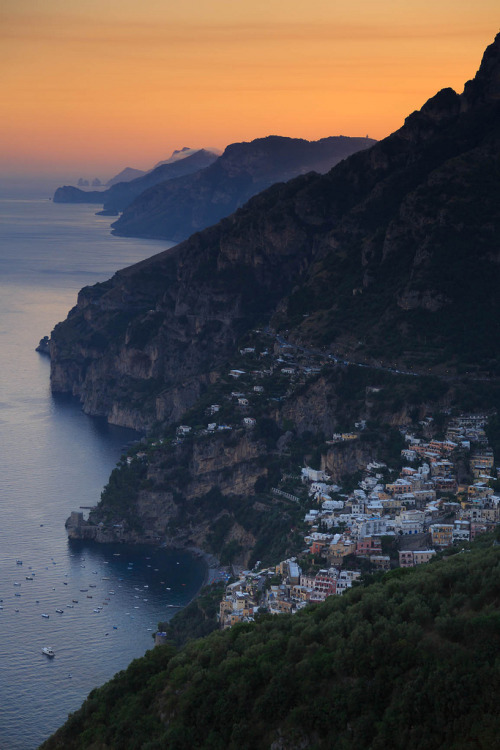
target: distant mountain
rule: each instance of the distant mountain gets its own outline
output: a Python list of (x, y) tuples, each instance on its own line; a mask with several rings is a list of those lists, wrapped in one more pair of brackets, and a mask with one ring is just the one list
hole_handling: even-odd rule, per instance
[(271, 327), (306, 346), (323, 347), (348, 359), (421, 372), (478, 373), (487, 380), (500, 374), (500, 34), (485, 52), (479, 71), (460, 96), (451, 89), (444, 89), (407, 118), (402, 128), (379, 143), (344, 160), (325, 175), (311, 173), (274, 186), (256, 196), (234, 214), (167, 251), (121, 271), (105, 283), (84, 289), (66, 321), (55, 328), (50, 341), (52, 390), (78, 394), (87, 412), (102, 414), (119, 423), (144, 426), (156, 420), (167, 420), (173, 406), (192, 404), (204, 380), (225, 367), (243, 333), (258, 324)]
[(92, 203), (103, 205), (106, 213), (115, 213), (124, 209), (130, 202), (142, 192), (160, 182), (166, 181), (195, 172), (208, 166), (217, 159), (217, 155), (204, 149), (200, 149), (182, 159), (175, 160), (171, 163), (164, 164), (141, 176), (126, 182), (122, 181), (112, 185), (108, 190), (100, 191), (84, 191), (71, 186), (60, 187), (55, 192), (53, 200), (59, 203)]
[(110, 179), (106, 182), (106, 186), (111, 186), (116, 184), (120, 182), (128, 182), (132, 180), (145, 175), (146, 173), (145, 171), (129, 167), (126, 167), (120, 172), (115, 176)]
[(251, 197), (274, 183), (286, 181), (298, 175), (313, 171), (323, 173), (350, 154), (373, 145), (375, 141), (367, 138), (331, 137), (311, 142), (307, 140), (273, 136), (248, 142), (231, 144), (214, 164), (201, 172), (166, 183), (161, 183), (146, 191), (132, 202), (113, 226), (114, 233), (119, 235), (166, 239), (177, 241), (184, 239), (194, 232), (213, 224), (233, 212)]
[[(158, 162), (155, 166), (156, 167), (175, 162), (185, 158), (195, 153), (198, 150), (187, 147), (183, 147), (182, 149), (174, 150), (171, 156), (166, 160)], [(220, 155), (221, 151), (215, 148), (207, 148), (207, 150), (216, 154), (216, 155)]]

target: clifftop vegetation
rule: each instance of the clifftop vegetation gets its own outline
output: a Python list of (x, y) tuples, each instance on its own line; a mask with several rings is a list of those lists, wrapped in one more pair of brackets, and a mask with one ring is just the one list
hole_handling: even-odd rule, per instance
[(253, 625), (240, 625), (189, 643), (179, 651), (173, 646), (156, 647), (100, 689), (93, 690), (81, 709), (43, 746), (43, 750), (107, 750), (206, 749), (310, 748), (432, 750), (452, 747), (456, 750), (497, 748), (500, 725), (497, 702), (500, 683), (497, 663), (500, 643), (500, 548), (491, 537), (484, 537), (470, 552), (455, 555), (416, 569), (393, 571), (368, 587), (358, 587), (341, 597), (331, 597), (323, 605), (311, 607), (295, 616), (265, 617)]

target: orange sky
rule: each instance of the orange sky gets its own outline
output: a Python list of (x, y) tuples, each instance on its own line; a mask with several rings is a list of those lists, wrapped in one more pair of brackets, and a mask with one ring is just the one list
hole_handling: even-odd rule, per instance
[(498, 0), (414, 0), (411, 6), (398, 0), (300, 0), (185, 0), (176, 3), (167, 0), (4, 0), (0, 10), (0, 174), (44, 173), (107, 178), (127, 165), (145, 169), (169, 155), (174, 148), (213, 146), (275, 134), (313, 139), (340, 134), (382, 138), (401, 125), (405, 117), (445, 85), (460, 91), (477, 70), (483, 52), (498, 31)]

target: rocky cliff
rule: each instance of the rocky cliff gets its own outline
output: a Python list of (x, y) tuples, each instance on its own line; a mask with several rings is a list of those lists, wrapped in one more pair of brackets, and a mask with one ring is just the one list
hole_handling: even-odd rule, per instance
[(114, 234), (181, 241), (193, 233), (209, 226), (232, 213), (254, 195), (276, 182), (284, 182), (296, 176), (312, 171), (324, 173), (340, 161), (355, 152), (372, 146), (376, 142), (368, 138), (331, 137), (312, 142), (305, 140), (271, 136), (246, 143), (237, 143), (229, 145), (220, 158), (205, 170), (167, 183), (163, 183), (146, 191), (131, 203), (113, 226)]
[(497, 93), (499, 36), (486, 51), (479, 72), (460, 95), (447, 88), (406, 119), (401, 129), (379, 143), (344, 160), (325, 175), (309, 174), (265, 190), (228, 218), (170, 250), (117, 273), (110, 281), (83, 290), (67, 320), (56, 327), (51, 337), (52, 389), (77, 394), (86, 411), (129, 426), (146, 427), (157, 419), (167, 421), (194, 402), (203, 388), (227, 366), (241, 334), (258, 324), (270, 323), (304, 345), (328, 346), (350, 358), (421, 371), (430, 367), (498, 373), (497, 343), (500, 337), (499, 259), (500, 183), (500, 100)]
[(159, 541), (170, 546), (202, 547), (224, 557), (224, 547), (230, 545), (240, 564), (248, 564), (259, 531), (266, 517), (282, 517), (284, 529), (289, 527), (288, 516), (270, 499), (254, 497), (254, 487), (257, 480), (267, 476), (266, 459), (268, 451), (264, 442), (253, 439), (244, 430), (224, 436), (215, 436), (163, 445), (156, 443), (137, 453), (115, 469), (98, 505), (91, 512), (88, 521), (84, 521), (81, 513), (72, 513), (65, 524), (70, 538), (106, 542), (110, 541), (155, 543)]

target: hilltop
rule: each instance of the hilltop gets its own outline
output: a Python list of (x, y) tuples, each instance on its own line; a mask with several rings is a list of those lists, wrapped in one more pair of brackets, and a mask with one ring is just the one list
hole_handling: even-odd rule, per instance
[(436, 750), (447, 747), (457, 750), (497, 748), (500, 723), (496, 703), (500, 686), (495, 661), (499, 651), (500, 552), (491, 539), (482, 539), (482, 548), (411, 570), (396, 570), (367, 588), (359, 587), (293, 616), (264, 617), (253, 625), (241, 625), (191, 642), (179, 651), (170, 645), (154, 648), (101, 688), (92, 691), (85, 703), (52, 738), (42, 745), (42, 750), (170, 748), (289, 749), (310, 748)]

